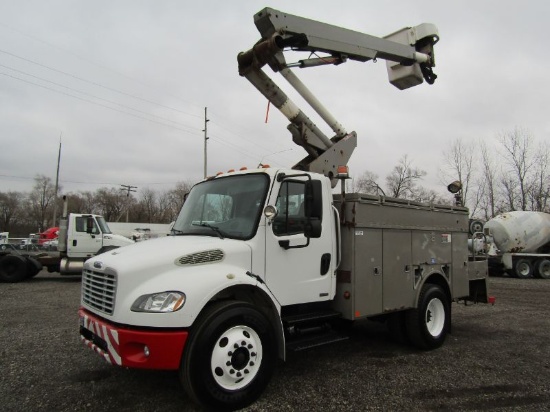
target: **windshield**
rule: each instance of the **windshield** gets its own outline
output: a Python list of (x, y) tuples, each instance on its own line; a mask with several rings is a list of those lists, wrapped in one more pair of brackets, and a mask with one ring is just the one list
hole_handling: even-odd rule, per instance
[(186, 200), (172, 230), (175, 235), (197, 235), (216, 236), (224, 238), (249, 239), (253, 237), (256, 231), (262, 208), (267, 192), (269, 181), (268, 175), (262, 174), (252, 174), (231, 176), (203, 182), (193, 187)]
[(100, 216), (96, 217), (97, 221), (102, 233), (105, 234), (112, 234), (112, 233), (105, 220), (104, 217)]

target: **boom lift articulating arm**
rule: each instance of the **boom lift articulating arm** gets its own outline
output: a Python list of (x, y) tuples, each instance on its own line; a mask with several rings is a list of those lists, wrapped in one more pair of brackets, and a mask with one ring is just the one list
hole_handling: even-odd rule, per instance
[[(330, 64), (337, 65), (350, 60), (364, 62), (381, 58), (387, 60), (387, 67), (390, 83), (402, 90), (422, 83), (424, 78), (431, 85), (437, 76), (431, 71), (435, 64), (433, 46), (439, 39), (437, 28), (431, 24), (424, 24), (411, 28), (406, 28), (382, 38), (369, 35), (271, 9), (266, 8), (254, 15), (254, 22), (262, 37), (251, 49), (238, 55), (239, 74), (247, 78), (290, 122), (288, 128), (295, 143), (303, 147), (308, 155), (292, 168), (321, 173), (336, 183), (337, 167), (347, 165), (356, 144), (356, 133), (347, 131), (332, 115), (290, 69), (294, 67), (304, 68)], [(329, 126), (335, 134), (332, 138), (327, 137), (288, 97), (261, 68), (267, 64), (275, 72), (279, 72)], [(311, 57), (294, 63), (286, 63), (283, 53), (288, 49), (301, 52), (309, 52)], [(326, 57), (316, 56), (318, 52), (329, 53)]]

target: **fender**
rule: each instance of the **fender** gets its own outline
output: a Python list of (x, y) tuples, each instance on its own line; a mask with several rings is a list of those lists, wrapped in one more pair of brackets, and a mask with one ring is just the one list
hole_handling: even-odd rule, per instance
[(237, 281), (233, 284), (210, 292), (195, 308), (199, 308), (194, 317), (195, 320), (209, 304), (218, 300), (229, 299), (245, 301), (249, 302), (257, 306), (268, 318), (274, 326), (277, 342), (279, 359), (286, 360), (286, 350), (283, 324), (281, 318), (281, 306), (267, 285), (262, 281), (252, 275), (248, 275), (243, 271), (239, 271), (238, 274), (228, 273), (225, 277)]
[(415, 298), (414, 307), (418, 307), (418, 303), (420, 292), (425, 284), (428, 283), (436, 284), (442, 287), (451, 302), (452, 295), (451, 292), (450, 280), (448, 276), (443, 269), (445, 265), (441, 266), (425, 265), (421, 265), (417, 268), (420, 270), (420, 278), (418, 282), (415, 282), (415, 288), (417, 291)]

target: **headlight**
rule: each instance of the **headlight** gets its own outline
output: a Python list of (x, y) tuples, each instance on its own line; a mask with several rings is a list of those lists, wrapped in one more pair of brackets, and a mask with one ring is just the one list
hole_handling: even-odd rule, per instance
[(137, 312), (143, 312), (162, 313), (175, 312), (183, 307), (185, 300), (185, 294), (181, 292), (171, 291), (166, 292), (144, 295), (140, 296), (134, 303), (131, 308), (132, 311)]

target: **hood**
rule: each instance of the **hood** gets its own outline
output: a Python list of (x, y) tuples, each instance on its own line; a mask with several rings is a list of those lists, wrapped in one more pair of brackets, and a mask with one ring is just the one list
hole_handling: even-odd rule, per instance
[(104, 234), (103, 237), (104, 242), (104, 246), (114, 246), (121, 247), (129, 245), (135, 243), (134, 241), (128, 238), (121, 235), (110, 233), (112, 234)]
[(141, 242), (135, 243), (126, 247), (110, 251), (92, 258), (86, 261), (86, 267), (92, 270), (97, 269), (116, 272), (119, 277), (144, 275), (149, 278), (174, 269), (188, 265), (194, 267), (221, 262), (230, 263), (237, 261), (241, 264), (245, 263), (248, 268), (251, 263), (251, 253), (250, 248), (243, 240), (221, 239), (217, 237), (191, 236), (168, 236)]
[[(245, 272), (252, 269), (252, 249), (246, 241), (202, 236), (169, 236), (137, 243), (123, 248), (113, 250), (89, 259), (85, 263), (85, 270), (94, 272), (93, 277), (103, 272), (107, 275), (115, 275), (115, 300), (113, 314), (106, 314), (102, 309), (81, 303), (89, 310), (118, 323), (139, 326), (172, 327), (186, 327), (192, 324), (194, 318), (209, 298), (214, 294), (230, 286), (244, 283), (251, 284), (256, 282)], [(132, 311), (131, 307), (138, 297), (165, 291), (180, 291), (187, 295), (184, 310), (160, 315), (156, 313), (144, 313)]]

